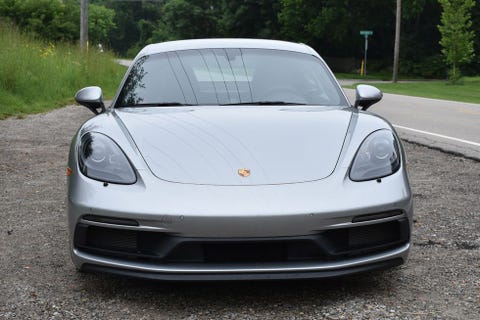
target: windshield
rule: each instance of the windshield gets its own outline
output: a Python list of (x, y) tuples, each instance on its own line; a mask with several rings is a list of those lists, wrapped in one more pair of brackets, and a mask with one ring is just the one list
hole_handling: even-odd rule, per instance
[(347, 102), (337, 85), (321, 60), (311, 55), (288, 51), (261, 49), (203, 49), (201, 50), (187, 50), (155, 54), (139, 58), (132, 68), (116, 102), (115, 107), (153, 106), (210, 105), (234, 105), (271, 104), (339, 106), (348, 106)]

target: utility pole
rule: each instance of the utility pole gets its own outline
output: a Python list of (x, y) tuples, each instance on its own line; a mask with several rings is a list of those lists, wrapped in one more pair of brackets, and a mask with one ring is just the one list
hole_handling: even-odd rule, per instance
[(86, 48), (88, 51), (88, 0), (81, 0), (80, 5), (80, 45), (81, 49), (85, 50)]
[(394, 55), (394, 60), (393, 71), (392, 82), (395, 83), (398, 81), (399, 58), (400, 44), (400, 40), (401, 18), (401, 0), (396, 0), (397, 4), (396, 13), (396, 25), (395, 34)]

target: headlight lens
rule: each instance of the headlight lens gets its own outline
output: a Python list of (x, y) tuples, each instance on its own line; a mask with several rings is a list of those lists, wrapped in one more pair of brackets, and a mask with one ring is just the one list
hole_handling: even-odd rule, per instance
[(87, 133), (82, 136), (78, 154), (79, 158), (79, 166), (82, 173), (86, 176), (93, 179), (101, 181), (122, 184), (132, 184), (136, 182), (136, 176), (129, 161), (121, 149), (113, 140), (102, 134), (98, 133)]
[(350, 172), (350, 178), (354, 181), (365, 181), (384, 177), (395, 173), (400, 167), (400, 156), (398, 144), (392, 132), (388, 130), (384, 129), (373, 132), (367, 137), (361, 145), (354, 159)]

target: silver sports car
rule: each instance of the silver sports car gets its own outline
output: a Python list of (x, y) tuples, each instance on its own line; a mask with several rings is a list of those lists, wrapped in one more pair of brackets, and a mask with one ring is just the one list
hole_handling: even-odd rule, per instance
[(97, 114), (81, 126), (71, 144), (68, 166), (68, 211), (72, 260), (78, 269), (162, 280), (225, 280), (315, 278), (339, 276), (400, 265), (406, 261), (409, 251), (412, 220), (412, 197), (405, 166), (405, 157), (400, 140), (389, 122), (364, 110), (381, 99), (381, 91), (363, 84), (357, 87), (356, 102), (352, 106), (320, 55), (306, 45), (280, 41), (237, 39), (210, 39), (166, 42), (147, 46), (139, 53), (128, 70), (111, 105), (105, 108), (100, 87), (87, 87), (76, 93), (76, 100)]

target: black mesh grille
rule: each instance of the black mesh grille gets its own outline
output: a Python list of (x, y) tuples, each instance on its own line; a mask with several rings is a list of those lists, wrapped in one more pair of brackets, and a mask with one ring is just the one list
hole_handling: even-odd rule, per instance
[(258, 240), (244, 239), (243, 241), (235, 240), (228, 241), (219, 239), (219, 241), (204, 241), (200, 240), (192, 242), (186, 242), (182, 243), (173, 249), (168, 256), (168, 260), (178, 262), (184, 261), (197, 262), (273, 262), (303, 260), (309, 260), (321, 257), (323, 254), (319, 247), (315, 245), (312, 241), (297, 239), (287, 239), (274, 241), (269, 239), (263, 240)]
[(393, 242), (400, 237), (398, 225), (396, 221), (393, 221), (389, 223), (383, 223), (381, 228), (375, 225), (372, 225), (354, 228), (349, 229), (349, 248), (357, 248), (380, 245), (384, 243), (388, 243)]
[(102, 249), (125, 251), (136, 252), (137, 248), (137, 231), (117, 229), (91, 226), (87, 228), (86, 245), (90, 247), (94, 247)]

